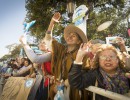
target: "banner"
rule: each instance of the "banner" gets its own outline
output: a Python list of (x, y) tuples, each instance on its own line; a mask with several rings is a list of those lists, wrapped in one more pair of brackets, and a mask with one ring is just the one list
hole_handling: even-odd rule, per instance
[(76, 26), (80, 28), (81, 30), (82, 28), (82, 30), (85, 34), (86, 35), (87, 35), (86, 32), (87, 34), (86, 29), (87, 29), (86, 26), (87, 28), (86, 24), (87, 26), (86, 21), (88, 19), (88, 15), (86, 15), (86, 13), (88, 10), (88, 8), (84, 5), (82, 5), (77, 8), (76, 9), (74, 12), (72, 19), (72, 21), (75, 25)]

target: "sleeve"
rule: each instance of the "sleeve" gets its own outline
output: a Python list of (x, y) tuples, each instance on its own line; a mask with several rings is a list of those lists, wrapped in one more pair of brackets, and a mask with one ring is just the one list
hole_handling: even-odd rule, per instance
[(13, 73), (13, 76), (21, 76), (27, 72), (32, 68), (32, 64), (29, 65), (29, 66), (19, 71), (16, 72), (18, 73)]
[(45, 53), (41, 55), (39, 55), (35, 54), (33, 50), (28, 46), (30, 45), (24, 45), (24, 49), (28, 58), (34, 63), (43, 63), (51, 60), (51, 52)]
[(79, 89), (83, 89), (89, 87), (87, 86), (92, 86), (93, 85), (94, 86), (96, 79), (95, 70), (91, 70), (87, 71), (82, 70), (82, 65), (76, 64), (72, 64), (72, 66), (71, 67), (68, 75), (69, 83), (71, 86)]

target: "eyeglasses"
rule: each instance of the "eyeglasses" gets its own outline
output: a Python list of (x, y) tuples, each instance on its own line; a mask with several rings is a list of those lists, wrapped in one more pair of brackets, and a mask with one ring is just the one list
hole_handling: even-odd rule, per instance
[(99, 59), (103, 60), (107, 60), (108, 58), (112, 60), (118, 59), (117, 58), (117, 56), (100, 56)]

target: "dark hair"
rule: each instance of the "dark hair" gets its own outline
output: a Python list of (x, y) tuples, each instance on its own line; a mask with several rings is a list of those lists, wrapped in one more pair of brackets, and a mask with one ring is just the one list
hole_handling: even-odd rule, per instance
[(25, 58), (21, 58), (21, 60), (25, 60), (20, 64), (20, 67), (24, 66), (24, 61), (27, 59)]
[(18, 66), (16, 64), (12, 64), (11, 67), (11, 68), (16, 69), (18, 69)]
[(27, 61), (29, 65), (33, 63), (27, 58), (26, 59), (25, 57), (24, 62)]

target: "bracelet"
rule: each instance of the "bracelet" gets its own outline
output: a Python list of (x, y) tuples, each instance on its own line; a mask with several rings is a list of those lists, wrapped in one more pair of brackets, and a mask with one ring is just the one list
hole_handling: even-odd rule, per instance
[(51, 34), (51, 31), (48, 31), (45, 33), (50, 34)]
[(74, 61), (74, 64), (82, 65), (84, 63), (82, 62), (78, 62)]

